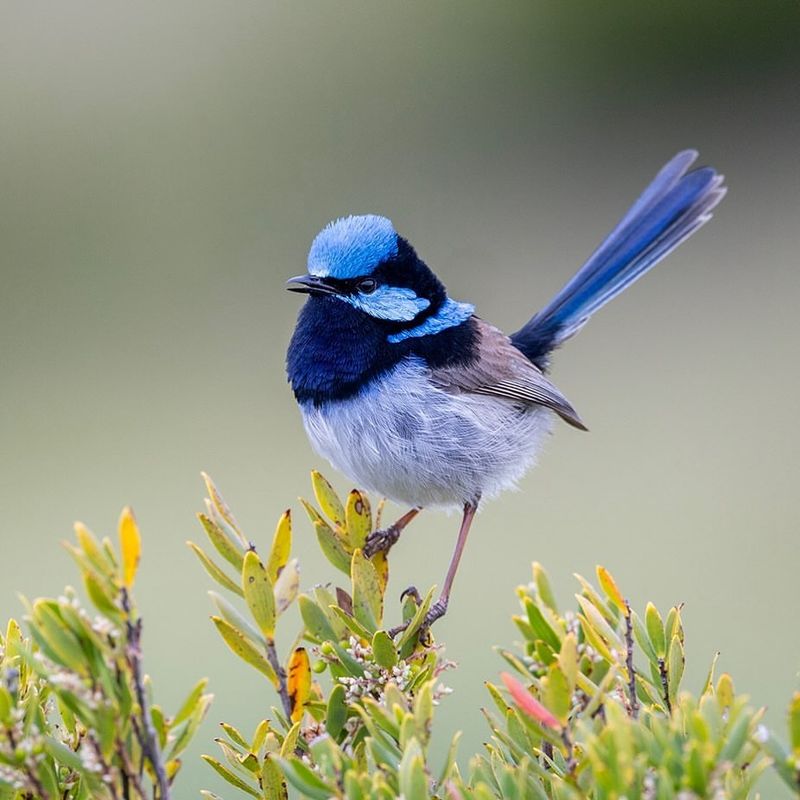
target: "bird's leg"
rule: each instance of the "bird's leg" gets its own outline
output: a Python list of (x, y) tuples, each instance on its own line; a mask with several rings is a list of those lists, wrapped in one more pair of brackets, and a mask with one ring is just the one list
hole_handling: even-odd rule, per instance
[(366, 557), (370, 558), (379, 552), (388, 552), (393, 545), (397, 542), (403, 530), (417, 515), (421, 509), (419, 508), (413, 508), (402, 516), (394, 523), (387, 528), (375, 531), (369, 535), (364, 546), (363, 552)]
[(465, 503), (463, 515), (455, 549), (448, 569), (442, 591), (438, 600), (431, 607), (426, 616), (422, 627), (423, 631), (428, 629), (432, 624), (446, 614), (451, 590), (466, 543), (472, 522), (478, 506), (479, 498), (472, 502)]
[[(478, 506), (479, 498), (474, 501), (465, 503), (463, 515), (455, 549), (449, 566), (442, 591), (437, 602), (433, 604), (426, 615), (419, 633), (423, 635), (432, 624), (446, 614), (451, 590), (459, 564), (468, 536), (470, 528)], [(402, 625), (390, 630), (389, 635), (393, 638), (408, 627), (409, 621)], [(403, 597), (409, 593), (409, 588), (403, 593)]]

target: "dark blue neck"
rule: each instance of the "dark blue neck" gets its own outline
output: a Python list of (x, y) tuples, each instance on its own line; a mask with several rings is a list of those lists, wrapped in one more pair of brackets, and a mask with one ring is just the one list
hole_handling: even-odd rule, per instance
[(307, 300), (300, 313), (287, 355), (287, 374), (297, 401), (317, 405), (354, 396), (369, 386), (371, 382), (388, 372), (407, 356), (414, 355), (424, 359), (431, 368), (468, 363), (474, 359), (477, 332), (472, 317), (461, 323), (430, 335), (413, 337), (390, 343), (387, 337), (395, 331), (394, 324), (374, 318), (333, 297), (315, 296)]

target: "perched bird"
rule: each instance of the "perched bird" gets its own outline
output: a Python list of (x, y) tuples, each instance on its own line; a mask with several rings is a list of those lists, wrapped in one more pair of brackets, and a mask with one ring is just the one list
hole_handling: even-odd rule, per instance
[(698, 154), (690, 150), (679, 153), (667, 163), (587, 262), (542, 310), (509, 337), (476, 315), (474, 305), (449, 298), (443, 285), (386, 217), (371, 215), (346, 217), (332, 222), (315, 237), (308, 257), (307, 274), (290, 279), (288, 289), (310, 295), (300, 312), (287, 354), (287, 372), (311, 443), (321, 455), (358, 484), (411, 508), (392, 526), (371, 536), (365, 548), (367, 556), (392, 546), (404, 528), (422, 507), (458, 507), (464, 510), (456, 546), (440, 596), (428, 614), (427, 625), (445, 614), (458, 565), (479, 501), (513, 486), (532, 464), (556, 417), (579, 429), (586, 429), (574, 407), (547, 376), (551, 352), (583, 327), (590, 317), (706, 223), (725, 193), (723, 177), (708, 167), (688, 171)]

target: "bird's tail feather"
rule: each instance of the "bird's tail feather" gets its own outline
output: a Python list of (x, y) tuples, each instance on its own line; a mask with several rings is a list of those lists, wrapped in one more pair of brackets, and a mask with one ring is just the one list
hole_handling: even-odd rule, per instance
[(552, 350), (580, 330), (594, 313), (633, 283), (709, 220), (713, 209), (724, 195), (723, 177), (708, 167), (686, 172), (698, 155), (696, 151), (688, 150), (678, 154), (665, 165), (615, 228), (585, 264), (545, 307), (511, 337), (513, 343), (531, 360), (543, 366)]

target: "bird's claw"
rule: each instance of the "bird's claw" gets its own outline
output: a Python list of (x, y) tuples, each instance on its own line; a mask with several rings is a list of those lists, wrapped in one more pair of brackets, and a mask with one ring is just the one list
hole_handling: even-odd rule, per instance
[(391, 548), (398, 540), (400, 535), (400, 531), (394, 524), (384, 529), (375, 531), (368, 536), (364, 545), (363, 550), (365, 557), (370, 558), (380, 552), (388, 552)]
[(418, 590), (415, 586), (411, 585), (404, 589), (400, 596), (401, 603), (407, 596), (413, 598), (418, 607), (421, 604), (422, 600), (421, 596)]
[[(441, 598), (431, 606), (418, 630), (418, 636), (423, 637), (427, 634), (430, 628), (435, 622), (446, 614), (448, 603), (447, 598)], [(388, 635), (393, 639), (408, 628), (411, 621), (410, 619), (403, 624), (389, 630)], [(419, 594), (414, 586), (410, 586), (402, 593), (401, 599), (408, 595), (415, 596), (419, 604)]]

